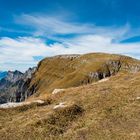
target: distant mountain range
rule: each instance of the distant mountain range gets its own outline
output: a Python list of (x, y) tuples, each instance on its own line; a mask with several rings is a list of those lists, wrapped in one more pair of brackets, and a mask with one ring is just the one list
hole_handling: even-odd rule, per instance
[(5, 72), (0, 71), (0, 80), (5, 77), (6, 77), (6, 76), (8, 72), (4, 71)]
[(29, 84), (33, 73), (35, 72), (36, 68), (30, 68), (24, 73), (23, 73), (19, 71), (15, 70), (17, 71), (10, 71), (3, 73), (2, 78), (0, 81), (0, 105), (1, 103), (10, 102), (8, 101), (13, 102), (17, 102), (25, 100), (25, 96), (28, 96), (25, 93), (27, 89), (26, 88), (28, 87), (28, 83)]

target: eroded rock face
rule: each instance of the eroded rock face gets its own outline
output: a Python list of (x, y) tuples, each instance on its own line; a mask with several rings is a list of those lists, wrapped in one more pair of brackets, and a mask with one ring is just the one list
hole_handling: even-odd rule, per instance
[(28, 88), (29, 84), (31, 80), (31, 78), (36, 69), (37, 68), (29, 68), (29, 70), (28, 70), (24, 73), (18, 72), (20, 71), (13, 71), (15, 72), (9, 71), (6, 77), (0, 80), (0, 105), (1, 103), (12, 102), (19, 102), (25, 100), (28, 96), (27, 97), (26, 92)]
[(23, 77), (24, 74), (19, 71), (15, 70), (17, 71), (11, 72), (13, 71), (8, 71), (8, 73), (6, 77), (5, 78), (6, 80), (12, 82), (13, 83), (19, 80)]
[(131, 73), (135, 73), (140, 71), (140, 65), (129, 65), (125, 63), (121, 62), (123, 61), (118, 60), (110, 61), (110, 60), (105, 63), (107, 64), (103, 64), (100, 69), (99, 69), (95, 72), (91, 72), (88, 74), (88, 78), (86, 79), (89, 79), (85, 82), (84, 80), (85, 83), (91, 83), (93, 81), (97, 81), (105, 78), (108, 77), (112, 76), (116, 74), (120, 71), (130, 72)]

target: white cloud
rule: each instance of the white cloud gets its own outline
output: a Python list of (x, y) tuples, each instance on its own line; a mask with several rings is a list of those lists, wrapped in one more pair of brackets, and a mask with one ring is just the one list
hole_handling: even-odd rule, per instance
[[(98, 27), (94, 25), (88, 24), (74, 23), (63, 20), (65, 19), (60, 19), (53, 17), (47, 16), (37, 16), (27, 15), (23, 15), (17, 18), (15, 22), (31, 27), (29, 28), (34, 28), (35, 32), (33, 34), (42, 36), (47, 38), (51, 38), (57, 40), (54, 44), (46, 44), (44, 39), (38, 38), (34, 36), (30, 37), (22, 37), (12, 38), (4, 37), (0, 39), (0, 70), (13, 70), (17, 69), (23, 71), (37, 64), (37, 62), (34, 58), (34, 56), (41, 56), (43, 57), (56, 55), (61, 54), (75, 54), (79, 53), (79, 54), (95, 52), (104, 52), (109, 53), (126, 54), (135, 57), (140, 58), (140, 55), (135, 56), (140, 53), (140, 43), (128, 43), (122, 44), (118, 42), (124, 39), (136, 35), (134, 34), (139, 34), (139, 30), (135, 33), (131, 32), (131, 26), (128, 24), (122, 27), (114, 27), (116, 26), (108, 27)], [(56, 37), (56, 35), (68, 35), (73, 34), (76, 36), (67, 38), (61, 37)]]
[(127, 54), (127, 55), (135, 57), (140, 58), (140, 55), (139, 56), (135, 56), (135, 54), (140, 54), (140, 47), (140, 43), (126, 43), (124, 44), (120, 43), (116, 43), (112, 42), (112, 38), (108, 37), (93, 35), (85, 35), (83, 36), (77, 37), (71, 40), (67, 40), (63, 42), (63, 46), (67, 46), (68, 47), (66, 51), (72, 53), (83, 53), (98, 52), (102, 52), (118, 54)]
[[(34, 38), (22, 38), (20, 37), (16, 39), (8, 38), (1, 38), (0, 41), (0, 51), (1, 49), (0, 56), (0, 63), (1, 63), (0, 67), (1, 67), (0, 69), (9, 69), (13, 70), (13, 69), (17, 68), (21, 70), (20, 67), (22, 65), (24, 65), (24, 70), (27, 69), (28, 66), (31, 65), (31, 66), (36, 64), (35, 59), (34, 61), (33, 56), (37, 56), (40, 55), (45, 56), (46, 54), (44, 53), (48, 50), (47, 49), (45, 45), (42, 40)], [(27, 67), (26, 66), (27, 64)]]
[[(78, 53), (80, 54), (92, 52), (103, 52), (110, 53), (127, 54), (131, 56), (133, 56), (135, 53), (140, 54), (140, 43), (125, 44), (113, 43), (112, 42), (111, 38), (101, 36), (91, 35), (83, 35), (85, 36), (80, 36), (76, 38), (70, 39), (72, 40), (67, 40), (62, 43), (55, 43), (51, 45), (50, 46), (45, 44), (44, 40), (39, 39), (35, 38), (26, 38), (28, 37), (14, 39), (8, 38), (2, 38), (0, 41), (0, 51), (1, 49), (0, 56), (0, 69), (6, 70), (10, 69), (11, 70), (17, 69), (23, 71), (27, 69), (28, 67), (36, 65), (38, 63), (34, 60), (33, 56), (41, 56), (43, 57), (56, 55), (61, 54), (73, 54)], [(136, 57), (140, 58), (140, 55)]]

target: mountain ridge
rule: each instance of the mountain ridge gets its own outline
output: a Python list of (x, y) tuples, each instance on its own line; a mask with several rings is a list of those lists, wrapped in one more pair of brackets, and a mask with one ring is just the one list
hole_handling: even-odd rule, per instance
[[(37, 70), (31, 82), (31, 84), (29, 90), (31, 89), (32, 91), (32, 85), (34, 86), (34, 90), (35, 90), (36, 94), (50, 93), (56, 88), (66, 88), (79, 86), (83, 84), (89, 84), (95, 81), (97, 81), (103, 78), (105, 78), (115, 74), (120, 71), (125, 72), (136, 72), (140, 71), (140, 61), (126, 56), (110, 54), (96, 53), (89, 53), (91, 54), (80, 55), (77, 57), (72, 57), (74, 58), (60, 56), (47, 58), (42, 60), (38, 65)], [(33, 92), (34, 95), (34, 91)]]
[(36, 68), (30, 69), (24, 73), (23, 73), (16, 71), (13, 73), (9, 71), (8, 77), (1, 80), (0, 81), (1, 96), (0, 99), (5, 98), (3, 99), (7, 98), (6, 102), (18, 102), (26, 100), (29, 97), (36, 97), (44, 95), (48, 95), (52, 93), (54, 89), (64, 89), (72, 87), (78, 87), (78, 86), (90, 84), (99, 80), (115, 75), (120, 72), (127, 73), (135, 73), (140, 71), (140, 61), (136, 59), (134, 59), (130, 57), (119, 55), (114, 54), (96, 53), (92, 53), (88, 54), (80, 55), (75, 54), (69, 55), (59, 55), (52, 57), (50, 57), (46, 58), (39, 62), (38, 66)]
[(8, 71), (6, 76), (0, 80), (0, 103), (13, 102), (19, 102), (25, 100), (25, 98), (28, 98), (24, 96), (26, 95), (24, 94), (23, 93), (27, 90), (25, 90), (27, 85), (31, 78), (33, 73), (34, 73), (36, 68), (30, 68), (24, 73), (23, 73), (19, 71), (15, 70), (16, 71)]

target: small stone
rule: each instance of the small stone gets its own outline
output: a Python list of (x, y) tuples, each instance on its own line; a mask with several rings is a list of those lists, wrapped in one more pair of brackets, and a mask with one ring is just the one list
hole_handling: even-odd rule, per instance
[(65, 90), (63, 89), (54, 89), (52, 93), (52, 94), (56, 94), (61, 92)]
[(136, 100), (140, 100), (140, 97), (137, 97)]
[(54, 108), (52, 109), (63, 108), (67, 106), (67, 104), (66, 106), (64, 101), (63, 103), (59, 103), (58, 105), (54, 106)]

